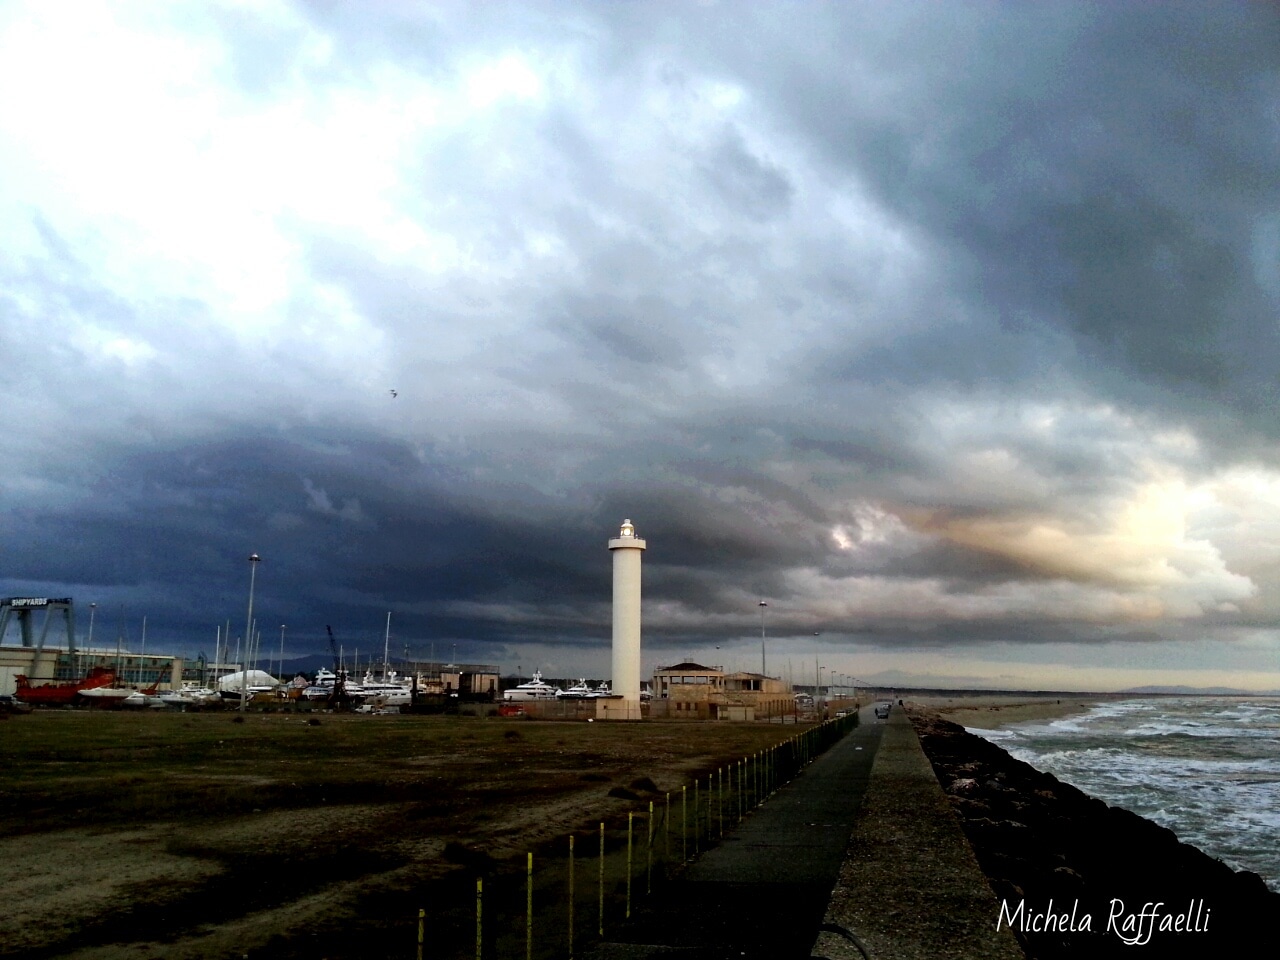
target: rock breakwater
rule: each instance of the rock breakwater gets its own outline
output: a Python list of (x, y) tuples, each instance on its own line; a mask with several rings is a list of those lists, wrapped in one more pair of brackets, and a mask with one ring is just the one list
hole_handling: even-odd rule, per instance
[(1275, 916), (1280, 916), (1280, 895), (1270, 892), (1258, 874), (1235, 870), (1179, 839), (1171, 831), (1123, 809), (1113, 807), (1014, 758), (994, 744), (930, 712), (914, 711), (911, 718), (922, 746), (1001, 905), (991, 923), (1011, 928), (1028, 956), (1034, 960), (1084, 957), (1169, 958), (1217, 956), (1222, 950), (1248, 950), (1269, 939)]

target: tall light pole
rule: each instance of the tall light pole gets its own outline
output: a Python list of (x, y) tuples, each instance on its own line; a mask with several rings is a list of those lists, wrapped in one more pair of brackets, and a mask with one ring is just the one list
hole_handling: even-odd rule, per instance
[[(96, 612), (97, 602), (90, 602), (90, 609), (91, 612), (88, 639), (87, 643), (88, 653), (90, 658), (89, 662), (92, 662), (93, 651), (92, 644), (94, 625), (94, 619)], [(82, 657), (78, 665), (78, 669), (83, 669), (85, 661)]]
[(262, 560), (258, 554), (254, 553), (248, 558), (251, 566), (251, 576), (246, 623), (245, 659), (241, 664), (241, 686), (240, 709), (242, 713), (246, 710), (247, 698), (247, 662), (249, 645), (251, 641), (253, 628), (253, 604), (256, 575), (256, 566)]
[(762, 599), (759, 603), (761, 618), (761, 632), (762, 676), (767, 676), (765, 646), (765, 611), (768, 605), (767, 601)]
[(280, 661), (279, 668), (281, 676), (281, 682), (283, 682), (283, 659), (284, 639), (286, 627), (286, 624), (281, 624), (280, 629), (281, 633), (280, 642)]

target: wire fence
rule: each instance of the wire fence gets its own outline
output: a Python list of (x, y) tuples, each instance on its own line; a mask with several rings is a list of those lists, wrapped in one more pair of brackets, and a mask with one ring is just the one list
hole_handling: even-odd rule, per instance
[(776, 745), (699, 775), (684, 787), (643, 802), (624, 816), (600, 821), (595, 830), (573, 833), (551, 849), (528, 853), (521, 869), (500, 868), (473, 878), (474, 897), (456, 895), (418, 910), (416, 955), (417, 960), (572, 960), (628, 920), (646, 897), (688, 863), (718, 843), (733, 828), (859, 722), (856, 711), (795, 733)]

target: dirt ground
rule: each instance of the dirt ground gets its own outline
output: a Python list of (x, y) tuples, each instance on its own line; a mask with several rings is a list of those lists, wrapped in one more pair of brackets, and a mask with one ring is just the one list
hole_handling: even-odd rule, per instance
[(792, 725), (707, 723), (586, 724), (467, 718), (262, 715), (148, 713), (143, 715), (49, 710), (0, 722), (0, 893), (9, 922), (0, 927), (0, 955), (21, 960), (56, 957), (78, 960), (412, 956), (417, 907), (443, 904), (474, 880), (577, 832), (585, 840), (603, 819), (612, 824), (699, 776), (797, 732)]

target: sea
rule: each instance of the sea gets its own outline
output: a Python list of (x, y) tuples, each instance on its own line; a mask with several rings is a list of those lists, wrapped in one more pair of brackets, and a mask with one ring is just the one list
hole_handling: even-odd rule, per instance
[(1196, 696), (1122, 700), (1098, 704), (1084, 714), (1056, 720), (1015, 724), (1000, 730), (967, 729), (994, 742), (1015, 757), (1114, 806), (1121, 806), (1172, 830), (1181, 839), (1233, 867), (1259, 873), (1273, 891), (1280, 892), (1280, 699)]

